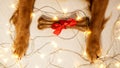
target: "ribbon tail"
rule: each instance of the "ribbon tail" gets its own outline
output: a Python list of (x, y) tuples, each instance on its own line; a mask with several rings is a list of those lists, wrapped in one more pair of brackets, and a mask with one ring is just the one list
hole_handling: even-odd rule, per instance
[(63, 28), (61, 27), (57, 28), (53, 33), (56, 35), (59, 35), (61, 32)]

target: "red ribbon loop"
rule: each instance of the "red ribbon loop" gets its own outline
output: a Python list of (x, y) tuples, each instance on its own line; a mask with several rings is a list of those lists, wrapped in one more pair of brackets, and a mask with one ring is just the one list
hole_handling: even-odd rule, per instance
[(59, 35), (63, 29), (66, 29), (66, 27), (72, 27), (76, 25), (77, 23), (75, 19), (70, 18), (70, 19), (65, 20), (61, 20), (58, 22), (53, 23), (51, 27), (51, 28), (55, 30), (53, 33), (57, 35)]

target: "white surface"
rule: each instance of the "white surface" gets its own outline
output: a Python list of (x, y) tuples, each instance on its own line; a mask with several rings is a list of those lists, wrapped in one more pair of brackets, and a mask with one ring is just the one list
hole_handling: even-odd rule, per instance
[[(36, 53), (27, 57), (25, 57), (21, 60), (21, 64), (23, 68), (26, 64), (27, 66), (27, 68), (58, 68), (60, 67), (55, 67), (49, 64), (49, 60), (50, 61), (54, 64), (58, 65), (59, 66), (63, 66), (60, 68), (78, 68), (74, 66), (78, 66), (78, 65), (87, 63), (89, 63), (82, 60), (79, 56), (73, 53), (65, 51), (62, 51), (56, 54), (50, 55), (48, 54), (57, 49), (58, 48), (62, 48), (67, 49), (78, 52), (78, 53), (83, 54), (83, 53), (85, 49), (85, 38), (84, 33), (80, 32), (77, 35), (77, 36), (72, 39), (66, 40), (61, 39), (60, 37), (69, 38), (73, 36), (75, 31), (76, 34), (77, 32), (77, 30), (65, 29), (67, 30), (63, 30), (59, 37), (56, 36), (52, 37), (40, 37), (33, 41), (35, 42), (34, 46), (30, 40), (30, 44), (31, 42), (28, 52), (29, 53), (33, 50), (35, 50), (39, 48), (48, 42), (50, 42), (50, 43), (46, 45), (43, 49), (39, 50), (40, 54)], [(17, 2), (14, 0), (0, 0), (0, 43), (11, 43), (12, 45), (12, 41), (9, 34), (7, 34), (8, 29), (10, 24), (9, 23), (9, 19), (14, 11), (14, 9), (10, 7), (12, 3), (13, 4)], [(103, 31), (102, 36), (102, 53), (104, 56), (106, 52), (109, 48), (111, 44), (112, 46), (111, 39), (111, 33), (113, 25), (118, 16), (119, 13), (117, 9), (116, 8), (120, 2), (120, 0), (110, 0), (106, 14), (106, 18), (107, 17), (112, 13), (112, 15), (110, 19), (107, 23)], [(89, 17), (89, 13), (87, 13), (86, 9), (87, 3), (83, 0), (58, 0), (60, 4), (60, 6), (64, 9), (68, 8), (68, 11), (73, 11), (77, 9), (80, 9), (84, 11)], [(52, 29), (40, 30), (37, 29), (37, 21), (39, 17), (41, 14), (40, 12), (36, 12), (35, 15), (35, 17), (33, 17), (33, 21), (31, 25), (30, 32), (31, 30), (31, 38), (33, 38), (37, 36), (47, 36), (54, 35)], [(14, 64), (15, 61), (11, 54), (11, 45), (9, 44), (4, 44), (5, 48), (0, 47), (0, 63), (4, 64), (7, 66)], [(35, 5), (35, 7), (39, 8), (45, 6), (50, 6), (56, 8), (56, 9), (61, 11), (61, 9), (57, 3), (56, 0), (36, 0)], [(119, 52), (120, 46), (117, 46), (118, 49), (113, 49), (110, 54), (111, 55), (115, 52)], [(81, 68), (99, 68), (94, 66), (96, 65), (91, 65), (89, 66), (84, 66)], [(19, 68), (19, 65), (15, 64), (17, 65), (15, 65), (10, 68)], [(82, 50), (81, 46), (84, 47), (84, 50)], [(48, 9), (44, 9), (49, 11), (51, 11)], [(112, 47), (116, 48), (116, 46), (114, 46)], [(7, 50), (6, 48), (8, 48), (8, 52)], [(79, 43), (80, 41), (81, 45)], [(113, 45), (115, 45), (114, 43)]]

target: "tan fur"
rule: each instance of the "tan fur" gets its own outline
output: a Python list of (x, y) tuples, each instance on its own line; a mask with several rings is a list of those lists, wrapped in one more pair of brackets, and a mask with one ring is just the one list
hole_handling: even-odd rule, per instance
[(14, 54), (18, 56), (19, 59), (21, 59), (25, 54), (27, 50), (29, 43), (29, 39), (30, 33), (29, 29), (31, 21), (31, 14), (33, 10), (34, 2), (36, 0), (19, 0), (18, 8), (16, 12), (15, 10), (15, 12), (11, 18), (10, 20), (12, 20), (15, 27), (16, 33), (16, 34), (13, 47), (14, 51)]
[(86, 50), (88, 57), (91, 62), (94, 62), (101, 54), (101, 45), (100, 47), (101, 43), (101, 39), (100, 36), (101, 38), (101, 33), (104, 27), (106, 21), (104, 17), (105, 13), (108, 3), (109, 0), (86, 0), (89, 1), (90, 5), (89, 4), (91, 15), (91, 19), (89, 27), (90, 31), (91, 29), (91, 34), (88, 36), (87, 41), (87, 46)]

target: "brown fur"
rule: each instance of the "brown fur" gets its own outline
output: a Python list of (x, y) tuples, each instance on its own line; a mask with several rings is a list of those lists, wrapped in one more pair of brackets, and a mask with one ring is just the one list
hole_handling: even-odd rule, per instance
[(101, 43), (101, 39), (100, 36), (101, 38), (101, 33), (104, 27), (106, 21), (104, 17), (105, 13), (108, 3), (109, 0), (86, 0), (91, 4), (89, 6), (91, 14), (91, 19), (89, 27), (90, 31), (91, 29), (91, 33), (92, 34), (88, 35), (87, 42), (87, 46), (86, 50), (88, 57), (91, 62), (94, 62), (101, 54), (101, 45), (100, 47)]
[(16, 34), (13, 47), (14, 51), (14, 54), (18, 56), (19, 59), (24, 56), (27, 50), (29, 43), (29, 39), (30, 33), (29, 29), (31, 21), (31, 14), (33, 10), (34, 2), (36, 0), (19, 0), (18, 8), (16, 12), (15, 10), (15, 12), (11, 18), (10, 21), (11, 19), (15, 27), (16, 33)]

